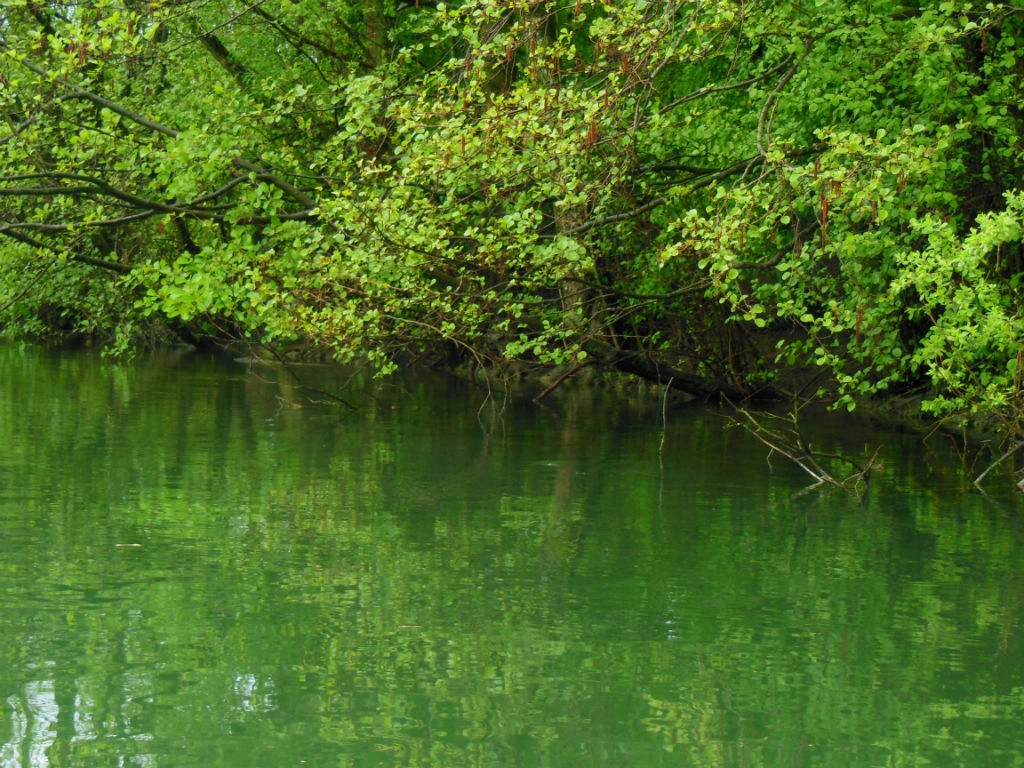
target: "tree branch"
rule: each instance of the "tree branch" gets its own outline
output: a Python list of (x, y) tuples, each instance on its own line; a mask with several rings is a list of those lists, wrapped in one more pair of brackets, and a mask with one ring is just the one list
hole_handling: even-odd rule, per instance
[[(71, 91), (74, 96), (85, 99), (98, 106), (107, 109), (144, 127), (175, 139), (181, 133), (174, 129), (147, 118), (112, 101), (69, 82), (62, 82), (63, 86)], [(50, 73), (45, 69), (28, 61), (22, 57), (15, 57), (16, 61), (29, 70), (44, 78), (51, 79)]]
[[(63, 86), (69, 89), (77, 97), (87, 100), (96, 105), (105, 108), (142, 126), (171, 138), (179, 138), (180, 131), (145, 117), (123, 106), (74, 84), (65, 82)], [(231, 161), (236, 167), (256, 174), (259, 178), (277, 187), (308, 209), (307, 214), (317, 207), (316, 201), (297, 188), (260, 166), (239, 156)], [(19, 56), (16, 60), (23, 66), (41, 77), (50, 78), (49, 72)]]
[[(23, 230), (59, 233), (89, 228), (112, 227), (143, 220), (157, 215), (158, 211), (147, 210), (123, 216), (107, 219), (60, 223), (26, 222), (12, 222), (0, 225), (0, 234), (6, 234), (17, 239), (22, 239), (16, 234)], [(21, 241), (36, 246), (49, 247), (36, 241), (30, 243), (26, 240)]]
[(1017, 442), (999, 458), (990, 464), (974, 481), (974, 485), (980, 489), (982, 483), (989, 473), (990, 473), (1004, 461), (1020, 449), (1024, 447), (1024, 439)]
[[(657, 197), (631, 210), (593, 219), (569, 230), (564, 234), (571, 235), (582, 234), (594, 228), (634, 218), (667, 202), (668, 197)], [(761, 164), (765, 161), (763, 156), (758, 155), (735, 163), (725, 168), (719, 169), (702, 175), (685, 185), (689, 191), (702, 188), (715, 182), (746, 170), (755, 165)]]
[(756, 138), (758, 149), (761, 155), (767, 155), (766, 147), (770, 142), (770, 128), (781, 91), (797, 70), (797, 65), (793, 64), (782, 76), (771, 93), (767, 97), (760, 113)]
[[(0, 235), (8, 236), (16, 241), (35, 249), (52, 253), (57, 253), (50, 245), (10, 227), (13, 225), (0, 225)], [(126, 275), (132, 268), (117, 262), (112, 262), (87, 256), (79, 253), (72, 252), (67, 254), (69, 259)]]
[[(311, 47), (325, 55), (343, 62), (347, 62), (351, 60), (328, 46), (310, 38), (300, 31), (272, 16), (261, 7), (253, 6), (252, 11), (278, 30), (284, 38), (289, 38), (293, 45), (300, 43)], [(354, 47), (358, 50), (364, 61), (369, 56), (365, 46), (352, 28), (339, 19), (335, 19), (335, 23), (345, 31)]]
[(724, 85), (701, 88), (675, 100), (662, 107), (657, 114), (662, 115), (681, 105), (710, 95), (744, 88), (770, 77), (788, 66), (792, 60), (792, 56), (787, 56), (779, 64), (763, 73), (739, 82)]
[(200, 40), (203, 46), (220, 65), (229, 73), (239, 86), (243, 88), (249, 87), (246, 82), (247, 70), (230, 52), (215, 34), (211, 32), (200, 33)]

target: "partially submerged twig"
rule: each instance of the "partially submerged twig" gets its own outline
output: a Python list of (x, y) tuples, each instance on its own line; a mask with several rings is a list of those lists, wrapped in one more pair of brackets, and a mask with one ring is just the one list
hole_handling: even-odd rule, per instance
[[(1024, 446), (1024, 440), (1019, 440), (999, 458), (988, 466), (974, 481), (975, 486), (981, 489), (981, 484), (987, 475), (1018, 450)], [(1024, 480), (1021, 480), (1017, 485), (1024, 492)]]
[(667, 404), (668, 394), (671, 388), (674, 379), (670, 378), (664, 389), (662, 408), (662, 434), (659, 446), (659, 463), (661, 463), (667, 427)]
[(549, 395), (567, 379), (586, 367), (597, 363), (598, 361), (592, 359), (588, 359), (581, 362), (564, 372), (550, 385), (534, 398), (534, 402), (538, 403)]
[(336, 402), (353, 411), (357, 410), (356, 406), (336, 393), (311, 385), (304, 381), (295, 370), (294, 366), (287, 360), (274, 348), (268, 346), (264, 348), (273, 356), (275, 360), (294, 380), (299, 387), (307, 391), (316, 393), (324, 396)]
[[(741, 426), (770, 449), (767, 459), (770, 463), (772, 454), (777, 453), (785, 457), (809, 474), (815, 481), (806, 491), (826, 484), (836, 488), (852, 489), (867, 481), (871, 471), (878, 467), (877, 460), (882, 447), (878, 446), (866, 463), (862, 465), (845, 455), (814, 450), (809, 442), (805, 440), (799, 428), (797, 406), (787, 420), (793, 426), (782, 429), (771, 428), (765, 423), (769, 419), (783, 421), (782, 417), (769, 414), (756, 416), (748, 410), (733, 406), (744, 417), (743, 421), (733, 419), (734, 424)], [(844, 479), (838, 479), (819, 462), (824, 459), (841, 461), (853, 467), (854, 471)]]

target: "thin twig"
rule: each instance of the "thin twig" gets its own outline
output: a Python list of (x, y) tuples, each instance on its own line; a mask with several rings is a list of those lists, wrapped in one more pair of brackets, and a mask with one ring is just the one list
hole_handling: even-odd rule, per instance
[(839, 459), (851, 463), (858, 471), (846, 478), (842, 484), (846, 487), (852, 482), (866, 481), (871, 471), (875, 467), (877, 459), (882, 447), (879, 444), (865, 466), (862, 468), (850, 460), (840, 456)]
[(659, 446), (659, 464), (661, 463), (661, 459), (664, 446), (667, 428), (667, 400), (668, 394), (671, 389), (674, 377), (670, 377), (665, 387), (663, 396), (662, 413), (662, 421), (663, 429), (661, 439)]
[(982, 482), (988, 474), (1018, 450), (1024, 446), (1024, 439), (1016, 443), (998, 459), (987, 467), (974, 481), (974, 485), (980, 489)]
[[(767, 459), (771, 466), (771, 455), (776, 452), (787, 458), (810, 475), (817, 482), (809, 490), (824, 484), (839, 488), (852, 489), (859, 483), (866, 480), (869, 474), (877, 465), (877, 459), (882, 447), (876, 448), (866, 465), (862, 467), (856, 462), (840, 454), (815, 451), (800, 433), (797, 409), (789, 416), (794, 428), (783, 431), (776, 431), (766, 426), (747, 410), (734, 406), (735, 410), (745, 416), (745, 423), (733, 418), (733, 423), (741, 426), (770, 449)], [(851, 465), (855, 472), (842, 481), (838, 480), (818, 463), (818, 458), (822, 458), (842, 461)], [(781, 419), (777, 415), (768, 418)]]
[(558, 377), (554, 382), (534, 398), (534, 402), (538, 403), (544, 399), (567, 379), (585, 367), (595, 364), (599, 361), (596, 360), (585, 360), (571, 368)]
[(341, 404), (350, 410), (354, 411), (358, 410), (354, 405), (344, 398), (337, 394), (309, 384), (304, 381), (294, 369), (294, 367), (276, 350), (269, 347), (265, 347), (275, 359), (294, 380), (300, 388), (312, 392), (323, 395)]

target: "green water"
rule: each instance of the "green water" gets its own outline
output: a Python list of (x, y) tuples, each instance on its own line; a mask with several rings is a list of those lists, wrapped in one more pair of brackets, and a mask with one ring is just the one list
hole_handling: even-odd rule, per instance
[[(552, 398), (548, 408), (513, 402), (495, 424), (476, 391), (441, 379), (401, 379), (382, 389), (356, 379), (347, 389), (356, 413), (243, 365), (165, 354), (120, 367), (90, 355), (0, 348), (0, 766), (101, 766), (551, 766), (844, 767), (848, 766), (1024, 766), (1024, 505), (1007, 489), (986, 497), (964, 488), (944, 442), (880, 433), (831, 417), (816, 425), (821, 445), (858, 450), (881, 442), (886, 469), (862, 496), (819, 492), (793, 497), (807, 482), (798, 469), (766, 458), (765, 448), (713, 410), (674, 406), (663, 431), (659, 401), (617, 402), (602, 392)], [(311, 368), (305, 374), (326, 390), (345, 384), (343, 373)]]

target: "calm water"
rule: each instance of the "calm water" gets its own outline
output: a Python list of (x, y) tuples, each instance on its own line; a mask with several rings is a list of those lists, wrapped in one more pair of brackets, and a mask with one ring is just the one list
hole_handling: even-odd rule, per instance
[[(839, 492), (792, 495), (807, 483), (798, 469), (766, 459), (764, 447), (710, 409), (674, 406), (662, 430), (660, 402), (615, 404), (606, 393), (553, 397), (548, 408), (512, 403), (498, 425), (479, 412), (480, 393), (443, 380), (405, 379), (381, 388), (349, 381), (355, 413), (242, 365), (165, 354), (120, 367), (91, 355), (0, 348), (0, 766), (241, 766), (488, 766), (757, 767), (1020, 766), (1024, 759), (1024, 504), (997, 483), (988, 498), (964, 488), (945, 441), (879, 433), (832, 416), (817, 426), (821, 445), (855, 450), (881, 442), (886, 469), (859, 498)], [(302, 372), (324, 390), (343, 386), (343, 374), (313, 367)]]

